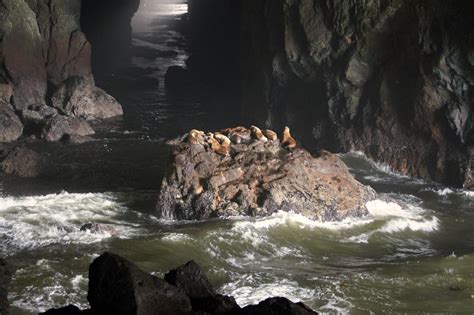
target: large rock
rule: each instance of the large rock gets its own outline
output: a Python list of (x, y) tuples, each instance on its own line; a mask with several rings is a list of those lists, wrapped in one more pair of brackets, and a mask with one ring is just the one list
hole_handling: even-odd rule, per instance
[(68, 138), (72, 136), (78, 136), (82, 137), (91, 135), (95, 133), (89, 124), (85, 120), (77, 118), (59, 115), (52, 118), (47, 121), (42, 134), (43, 139), (50, 141), (57, 141)]
[(0, 142), (9, 142), (17, 140), (22, 134), (23, 130), (23, 125), (20, 120), (11, 107), (5, 104), (0, 100)]
[(216, 293), (206, 276), (197, 263), (191, 261), (170, 271), (166, 274), (164, 279), (169, 283), (184, 291), (189, 298), (194, 312), (203, 312), (213, 314), (217, 313), (220, 314), (238, 311), (240, 308), (233, 297), (224, 296)]
[(0, 314), (5, 315), (9, 315), (10, 313), (10, 308), (8, 298), (8, 292), (9, 286), (13, 273), (10, 266), (6, 263), (6, 261), (0, 258)]
[(362, 185), (353, 178), (344, 163), (335, 155), (323, 151), (317, 158), (301, 148), (291, 151), (281, 148), (279, 141), (255, 141), (249, 144), (231, 144), (229, 156), (222, 156), (211, 150), (207, 144), (191, 144), (184, 142), (176, 146), (173, 153), (173, 162), (167, 175), (163, 180), (157, 207), (160, 216), (169, 219), (200, 219), (221, 216), (239, 215), (266, 216), (280, 210), (293, 211), (309, 218), (324, 220), (340, 220), (350, 216), (360, 216), (368, 213), (365, 204), (375, 196), (375, 192), (369, 187)]
[(52, 97), (52, 104), (65, 115), (72, 116), (89, 120), (98, 119), (104, 119), (122, 115), (123, 111), (121, 106), (116, 99), (109, 95), (101, 89), (95, 86), (90, 82), (80, 77), (72, 77), (63, 83), (57, 90)]
[(135, 265), (120, 257), (109, 253), (105, 253), (94, 261), (91, 265), (89, 271), (89, 287), (88, 298), (92, 311), (97, 314), (137, 315), (158, 314), (189, 314), (191, 310), (189, 298), (181, 291), (163, 280), (153, 276), (141, 270)]
[(19, 147), (13, 149), (7, 153), (5, 159), (0, 163), (2, 171), (6, 174), (20, 177), (25, 178), (35, 178), (45, 176), (52, 175), (53, 169), (47, 158), (41, 155), (30, 149)]

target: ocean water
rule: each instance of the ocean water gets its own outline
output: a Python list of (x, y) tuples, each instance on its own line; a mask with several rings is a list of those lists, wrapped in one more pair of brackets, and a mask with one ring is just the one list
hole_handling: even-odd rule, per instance
[[(102, 82), (124, 105), (125, 117), (100, 126), (94, 142), (77, 145), (31, 143), (31, 147), (47, 155), (59, 169), (57, 177), (49, 180), (26, 180), (0, 176), (0, 256), (5, 257), (16, 267), (9, 297), (13, 305), (13, 314), (32, 314), (49, 308), (72, 304), (87, 308), (88, 267), (90, 263), (106, 250), (124, 256), (145, 270), (159, 276), (171, 269), (192, 259), (198, 262), (220, 293), (233, 295), (241, 306), (256, 303), (270, 296), (283, 296), (295, 301), (302, 301), (319, 312), (329, 314), (344, 313), (363, 314), (376, 313), (474, 313), (474, 307), (474, 198), (474, 193), (397, 175), (386, 166), (375, 164), (358, 152), (341, 155), (355, 177), (378, 191), (378, 199), (367, 204), (368, 216), (360, 218), (349, 218), (340, 222), (324, 222), (314, 221), (294, 213), (280, 211), (267, 218), (240, 217), (192, 222), (168, 222), (157, 219), (155, 204), (169, 149), (162, 141), (193, 128), (212, 129), (232, 122), (230, 118), (214, 120), (215, 107), (209, 106), (207, 99), (169, 98), (163, 86), (163, 77), (168, 65), (182, 65), (189, 54), (186, 37), (176, 30), (187, 10), (184, 2), (154, 2), (144, 1), (134, 23), (135, 45), (144, 45), (159, 50), (169, 49), (178, 52), (177, 57), (148, 60), (134, 58), (134, 66), (143, 69), (154, 69), (147, 75), (161, 81), (157, 86), (138, 91), (116, 91), (112, 82)], [(90, 222), (106, 223), (117, 229), (117, 236), (108, 233), (92, 234), (79, 231), (82, 225)], [(160, 45), (145, 41), (149, 36), (160, 36), (165, 39)]]

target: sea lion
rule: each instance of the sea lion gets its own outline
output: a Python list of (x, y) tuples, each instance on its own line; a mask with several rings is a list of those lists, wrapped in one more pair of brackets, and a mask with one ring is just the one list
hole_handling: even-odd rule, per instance
[(285, 127), (283, 133), (282, 141), (281, 146), (288, 149), (292, 149), (296, 148), (296, 141), (291, 135), (289, 127)]
[(251, 126), (250, 129), (254, 138), (260, 141), (268, 142), (267, 136), (266, 138), (263, 133), (260, 128), (259, 128), (255, 126)]
[(251, 131), (245, 127), (239, 126), (238, 127), (230, 128), (225, 129), (220, 132), (225, 135), (230, 139), (232, 143), (239, 144), (243, 142), (248, 142), (251, 140), (252, 136)]
[(264, 131), (264, 135), (271, 141), (275, 141), (279, 139), (278, 138), (277, 133), (269, 129), (268, 129)]
[(189, 133), (187, 139), (188, 143), (193, 144), (204, 144), (205, 140), (204, 137), (205, 135), (203, 131), (195, 130), (197, 129), (192, 129)]
[[(226, 147), (224, 144), (224, 146), (217, 140), (216, 136), (212, 133), (209, 133), (205, 136), (207, 137), (206, 141), (210, 146), (211, 150), (216, 153), (224, 156), (228, 155), (230, 145)], [(221, 134), (217, 134), (217, 138), (226, 137)]]
[(215, 152), (223, 155), (228, 155), (229, 153), (230, 148), (231, 144), (231, 140), (226, 136), (222, 134), (218, 133), (217, 132), (214, 136), (216, 140), (220, 143), (220, 148)]

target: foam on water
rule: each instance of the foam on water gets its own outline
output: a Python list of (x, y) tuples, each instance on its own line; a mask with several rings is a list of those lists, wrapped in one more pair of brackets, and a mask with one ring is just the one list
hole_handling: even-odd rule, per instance
[(470, 198), (474, 198), (474, 191), (472, 191), (457, 189), (445, 188), (441, 188), (443, 189), (425, 189), (422, 191), (429, 191), (435, 193), (440, 196), (445, 197), (449, 196), (450, 195), (457, 195), (463, 197)]
[(126, 208), (111, 194), (98, 193), (72, 194), (63, 191), (62, 193), (42, 196), (12, 197), (6, 197), (0, 198), (0, 241), (1, 239), (0, 252), (11, 254), (16, 250), (27, 249), (32, 249), (58, 243), (65, 244), (77, 243), (88, 244), (100, 241), (111, 236), (108, 232), (96, 233), (88, 233), (80, 232), (80, 228), (84, 223), (99, 222), (113, 224), (121, 237), (126, 237), (132, 233), (132, 229), (122, 224), (123, 222), (116, 218), (125, 212)]

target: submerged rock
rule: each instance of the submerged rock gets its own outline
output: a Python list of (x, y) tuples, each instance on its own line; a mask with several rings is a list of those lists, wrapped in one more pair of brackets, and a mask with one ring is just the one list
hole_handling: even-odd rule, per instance
[(230, 315), (251, 314), (287, 314), (292, 315), (317, 314), (308, 307), (302, 303), (294, 303), (285, 298), (276, 297), (267, 299), (259, 304), (240, 308), (234, 298), (217, 294), (198, 264), (192, 261), (168, 272), (163, 280), (144, 272), (132, 263), (119, 256), (107, 252), (94, 260), (89, 269), (89, 285), (88, 300), (92, 309), (82, 311), (71, 305), (58, 309), (52, 309), (42, 314), (104, 314), (133, 315), (164, 314), (226, 314)]
[(112, 225), (97, 223), (88, 223), (83, 225), (80, 229), (81, 232), (100, 233), (108, 233), (112, 235), (112, 236), (116, 236), (118, 233), (116, 229)]
[(94, 261), (91, 265), (89, 271), (89, 285), (88, 300), (94, 313), (101, 314), (135, 314), (139, 315), (156, 314), (189, 314), (191, 310), (189, 298), (181, 291), (163, 280), (153, 276), (141, 270), (135, 265), (120, 257), (109, 253), (105, 253)]
[(1, 167), (2, 171), (6, 174), (20, 177), (25, 178), (35, 178), (45, 176), (52, 174), (53, 169), (50, 163), (45, 157), (30, 149), (19, 147), (8, 152), (5, 158), (1, 163)]
[(215, 151), (206, 143), (191, 144), (184, 141), (175, 147), (172, 158), (173, 162), (167, 175), (163, 180), (157, 207), (160, 216), (169, 219), (200, 219), (221, 216), (246, 215), (255, 216), (266, 216), (280, 210), (292, 211), (313, 219), (326, 220), (341, 220), (349, 216), (359, 216), (367, 214), (365, 204), (376, 196), (373, 189), (356, 181), (349, 172), (347, 167), (336, 155), (323, 151), (317, 158), (302, 148), (291, 150), (282, 148), (279, 141), (267, 141), (253, 140), (248, 143), (230, 143), (228, 156)]
[(87, 136), (91, 135), (95, 133), (91, 126), (85, 120), (77, 118), (58, 115), (48, 120), (43, 130), (42, 136), (45, 140), (50, 141), (57, 141), (61, 140), (65, 137), (76, 136)]

